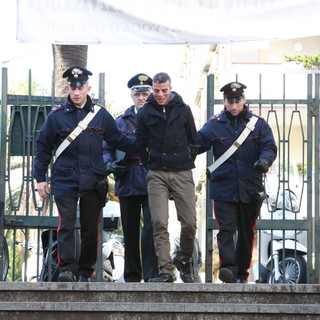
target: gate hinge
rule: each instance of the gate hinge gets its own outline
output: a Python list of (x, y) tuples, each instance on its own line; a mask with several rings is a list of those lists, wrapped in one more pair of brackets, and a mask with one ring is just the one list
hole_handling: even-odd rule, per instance
[(315, 102), (315, 98), (312, 98), (311, 101), (311, 111), (310, 109), (311, 114), (313, 117), (317, 117), (318, 115), (318, 106)]

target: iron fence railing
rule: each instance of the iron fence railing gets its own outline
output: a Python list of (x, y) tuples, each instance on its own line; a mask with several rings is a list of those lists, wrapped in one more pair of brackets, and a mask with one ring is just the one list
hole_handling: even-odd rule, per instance
[[(32, 174), (32, 170), (35, 138), (40, 129), (42, 123), (53, 106), (62, 102), (64, 98), (23, 95), (8, 95), (7, 71), (5, 67), (2, 71), (2, 88), (0, 122), (0, 240), (0, 275), (8, 273), (7, 281), (33, 281), (37, 281), (41, 272), (43, 251), (41, 235), (44, 230), (49, 230), (49, 242), (54, 240), (54, 232), (58, 224), (53, 198), (48, 201), (38, 199)], [(268, 192), (295, 188), (299, 199), (299, 209), (297, 214), (303, 213), (303, 219), (283, 217), (277, 220), (261, 216), (258, 221), (255, 260), (261, 262), (261, 244), (262, 234), (265, 230), (286, 232), (294, 230), (306, 232), (306, 243), (307, 283), (319, 283), (319, 244), (320, 238), (319, 201), (319, 74), (306, 76), (306, 99), (246, 99), (253, 112), (266, 118), (271, 126), (279, 149), (279, 154), (271, 170), (266, 176), (266, 186)], [(212, 212), (212, 202), (208, 196), (208, 188), (202, 188), (206, 195), (206, 233), (205, 282), (213, 282), (214, 267), (218, 264), (215, 243), (215, 236), (218, 228)], [(221, 105), (220, 99), (216, 99), (214, 94), (215, 82), (215, 75), (209, 75), (207, 81), (207, 117), (212, 116)], [(102, 280), (102, 239), (99, 239), (99, 259), (97, 265), (97, 280)], [(98, 103), (104, 104), (104, 74), (100, 75)], [(207, 152), (207, 165), (212, 163), (212, 152)], [(268, 205), (264, 204), (264, 211), (273, 214)], [(291, 160), (297, 158), (298, 153), (299, 165)], [(99, 231), (103, 230), (102, 222)]]

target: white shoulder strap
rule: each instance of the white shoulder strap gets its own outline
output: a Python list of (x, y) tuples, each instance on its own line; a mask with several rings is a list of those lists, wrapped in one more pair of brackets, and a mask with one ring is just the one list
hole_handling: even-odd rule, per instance
[(253, 131), (255, 127), (256, 121), (257, 123), (258, 117), (256, 116), (252, 116), (249, 122), (247, 123), (245, 128), (240, 135), (236, 141), (230, 146), (228, 150), (206, 169), (210, 172), (210, 174), (215, 170), (231, 156), (241, 145), (247, 137), (251, 131)]
[(100, 109), (100, 107), (96, 105), (94, 105), (94, 110), (93, 112), (89, 112), (85, 118), (81, 121), (79, 122), (77, 126), (66, 138), (59, 146), (56, 151), (54, 162), (61, 154), (76, 138), (83, 130), (85, 130), (90, 122), (94, 117)]

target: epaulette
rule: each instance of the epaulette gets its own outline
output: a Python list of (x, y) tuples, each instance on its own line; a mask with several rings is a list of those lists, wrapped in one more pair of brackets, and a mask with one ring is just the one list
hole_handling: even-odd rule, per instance
[(255, 116), (260, 119), (265, 120), (262, 116), (256, 114), (252, 114)]
[(210, 117), (209, 120), (214, 120), (218, 118), (218, 115), (214, 115)]
[(52, 112), (56, 112), (65, 108), (65, 105), (58, 105), (60, 106), (55, 106), (52, 110)]
[(104, 109), (106, 109), (106, 107), (100, 104), (94, 102), (94, 104)]

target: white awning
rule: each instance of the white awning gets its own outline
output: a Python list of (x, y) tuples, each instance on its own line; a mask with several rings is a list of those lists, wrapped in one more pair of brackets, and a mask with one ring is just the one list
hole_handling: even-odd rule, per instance
[(319, 21), (320, 1), (316, 0), (174, 0), (38, 0), (27, 1), (18, 0), (17, 11), (17, 41), (27, 43), (80, 44), (181, 44), (187, 43), (194, 44), (227, 43), (235, 41), (268, 40), (285, 39), (320, 35), (320, 25)]

